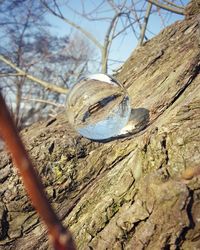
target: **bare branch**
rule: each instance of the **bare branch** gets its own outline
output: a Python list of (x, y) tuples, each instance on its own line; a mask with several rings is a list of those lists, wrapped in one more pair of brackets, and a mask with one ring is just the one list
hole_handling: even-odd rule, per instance
[(139, 45), (142, 45), (143, 43), (144, 38), (147, 25), (151, 10), (152, 6), (152, 3), (149, 2), (147, 6), (146, 13), (145, 12), (144, 22), (141, 32), (139, 43)]
[(140, 29), (141, 31), (142, 27), (142, 24), (140, 23), (141, 17), (138, 17), (137, 10), (136, 12), (135, 2), (132, 0), (132, 7), (131, 11), (137, 22)]
[(45, 81), (37, 78), (27, 73), (18, 67), (10, 61), (4, 57), (5, 56), (0, 55), (0, 60), (9, 66), (17, 71), (20, 76), (26, 77), (30, 80), (37, 83), (47, 89), (51, 91), (58, 92), (56, 93), (66, 94), (68, 91), (68, 89), (57, 86), (56, 85)]
[(24, 74), (20, 73), (13, 73), (9, 72), (7, 73), (0, 73), (0, 77), (13, 77), (20, 76), (24, 76)]
[(133, 23), (134, 25), (136, 21), (131, 22), (130, 18), (128, 17), (130, 16), (127, 17), (129, 21), (129, 25), (128, 23), (127, 26), (123, 27), (123, 29), (122, 29), (116, 33), (113, 37), (113, 40), (118, 36), (128, 29), (131, 28), (132, 28), (133, 32), (135, 35), (136, 37), (135, 31), (133, 25)]
[(110, 39), (110, 35), (113, 28), (115, 28), (115, 25), (114, 25), (117, 20), (120, 16), (124, 15), (126, 13), (121, 12), (117, 12), (119, 13), (116, 13), (111, 22), (107, 30), (104, 41), (104, 45), (102, 49), (102, 62), (101, 60), (102, 66), (102, 73), (106, 73), (107, 71), (107, 67), (108, 51), (108, 46), (109, 48), (111, 41), (112, 43), (112, 39)]
[(177, 8), (184, 9), (184, 7), (176, 4), (173, 2), (166, 0), (162, 0), (168, 4), (173, 6)]
[(127, 1), (125, 0), (124, 0), (123, 4), (121, 1), (120, 5), (120, 9), (119, 6), (117, 6), (115, 2), (112, 0), (107, 0), (108, 4), (112, 7), (115, 12), (118, 13), (122, 11), (122, 10), (125, 6)]
[(75, 23), (71, 21), (62, 15), (60, 9), (59, 12), (61, 14), (59, 14), (52, 9), (47, 5), (45, 1), (41, 1), (43, 5), (47, 8), (47, 10), (57, 17), (58, 17), (68, 24), (75, 28), (83, 34), (95, 44), (98, 48), (102, 49), (102, 46), (94, 36), (83, 28)]
[(32, 201), (34, 206), (38, 212), (45, 223), (48, 229), (50, 237), (56, 250), (76, 250), (72, 239), (71, 233), (66, 229), (62, 225), (57, 216), (53, 210), (44, 192), (44, 189), (41, 181), (38, 176), (21, 140), (18, 134), (17, 130), (11, 117), (1, 94), (0, 92), (0, 135), (4, 140), (8, 148), (12, 155), (13, 160), (21, 175), (23, 180), (24, 185)]
[(164, 18), (163, 17), (161, 12), (161, 8), (157, 7), (155, 8), (157, 8), (157, 12), (160, 18), (163, 28), (166, 27)]
[(173, 7), (168, 5), (164, 4), (161, 3), (156, 0), (147, 0), (148, 2), (153, 4), (156, 5), (156, 6), (161, 8), (172, 12), (177, 14), (184, 15), (184, 9), (182, 7), (180, 8)]
[(22, 100), (24, 100), (36, 102), (42, 103), (54, 106), (60, 108), (64, 108), (64, 105), (50, 101), (49, 100), (37, 99), (27, 97), (23, 97)]
[(95, 21), (108, 20), (112, 19), (109, 17), (101, 17), (97, 18), (92, 16), (92, 14), (96, 13), (99, 8), (104, 4), (104, 1), (103, 1), (97, 5), (94, 9), (90, 10), (89, 14), (88, 12), (87, 14), (84, 7), (84, 3), (85, 2), (81, 1), (82, 8), (82, 12), (76, 11), (78, 10), (73, 8), (68, 4), (67, 3), (67, 7), (76, 14), (80, 16), (80, 17), (84, 17), (86, 19), (90, 21)]

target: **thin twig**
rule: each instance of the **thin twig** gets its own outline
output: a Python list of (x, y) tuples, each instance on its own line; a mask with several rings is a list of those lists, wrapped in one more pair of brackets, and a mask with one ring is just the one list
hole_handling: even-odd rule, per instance
[(143, 43), (144, 38), (146, 29), (147, 27), (148, 20), (151, 12), (152, 5), (153, 4), (149, 2), (147, 6), (147, 7), (144, 19), (144, 23), (142, 27), (140, 38), (139, 43), (139, 45), (142, 45)]
[(37, 174), (31, 161), (19, 136), (16, 128), (7, 107), (0, 92), (0, 135), (6, 143), (8, 149), (11, 153), (13, 160), (21, 175), (23, 180), (24, 185), (30, 197), (35, 208), (38, 212), (45, 223), (48, 229), (49, 235), (51, 239), (56, 250), (76, 250), (72, 238), (71, 233), (66, 229), (63, 226), (56, 215), (46, 197), (42, 183)]
[(162, 25), (164, 29), (166, 27), (164, 18), (163, 17), (161, 12), (161, 8), (159, 7), (157, 7), (157, 12), (161, 20)]
[(64, 106), (64, 105), (54, 102), (48, 100), (38, 99), (31, 98), (27, 97), (22, 97), (22, 100), (25, 100), (35, 102), (47, 104), (60, 108), (63, 108)]
[(107, 73), (108, 54), (109, 45), (111, 45), (112, 39), (110, 41), (110, 36), (113, 29), (115, 29), (115, 22), (117, 22), (118, 18), (126, 13), (120, 12), (116, 14), (115, 14), (110, 23), (105, 35), (104, 41), (104, 45), (102, 49), (102, 56), (101, 60), (102, 58), (101, 65), (102, 67), (101, 72), (103, 73)]
[(23, 74), (19, 73), (11, 73), (7, 72), (9, 73), (0, 73), (0, 77), (12, 77), (21, 76), (25, 76)]
[(180, 8), (175, 7), (171, 6), (161, 3), (156, 0), (147, 0), (148, 2), (153, 4), (156, 5), (156, 6), (161, 8), (172, 12), (177, 14), (184, 15), (184, 9), (182, 7)]
[(168, 4), (173, 6), (177, 8), (184, 9), (184, 7), (176, 4), (173, 2), (166, 0), (162, 0)]
[(50, 8), (46, 2), (41, 0), (41, 2), (46, 9), (55, 16), (61, 19), (65, 22), (71, 26), (75, 28), (83, 34), (89, 39), (100, 49), (102, 49), (102, 45), (99, 42), (91, 33), (87, 31), (83, 28), (77, 24), (71, 21), (65, 17), (61, 14), (60, 10), (59, 8), (59, 13), (55, 12), (54, 10)]

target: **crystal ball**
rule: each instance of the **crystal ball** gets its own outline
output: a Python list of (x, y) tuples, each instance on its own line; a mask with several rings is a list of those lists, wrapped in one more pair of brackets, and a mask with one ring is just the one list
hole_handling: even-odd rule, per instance
[(105, 74), (94, 74), (83, 78), (78, 81), (71, 89), (68, 95), (66, 105), (67, 116), (70, 124), (74, 127), (75, 130), (83, 136), (93, 140), (104, 140), (110, 138), (115, 137), (119, 135), (121, 130), (125, 127), (129, 119), (131, 111), (130, 102), (127, 92), (124, 86), (116, 80), (110, 76)]

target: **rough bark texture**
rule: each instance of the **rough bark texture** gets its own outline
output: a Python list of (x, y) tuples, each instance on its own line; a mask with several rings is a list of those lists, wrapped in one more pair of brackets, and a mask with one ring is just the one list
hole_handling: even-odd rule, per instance
[[(113, 140), (105, 143), (93, 142), (77, 135), (67, 123), (65, 114), (59, 115), (56, 119), (35, 124), (22, 132), (22, 136), (33, 159), (37, 166), (50, 200), (64, 223), (70, 227), (77, 245), (77, 249), (93, 249), (97, 250), (110, 249), (146, 249), (150, 250), (159, 249), (200, 249), (200, 176), (195, 176), (189, 180), (185, 181), (180, 177), (185, 169), (200, 167), (200, 66), (199, 13), (187, 14), (187, 19), (176, 23), (162, 31), (159, 35), (141, 47), (137, 48), (123, 67), (117, 78), (126, 86), (131, 97), (133, 108), (144, 108), (149, 110), (149, 123), (144, 130), (126, 138)], [(48, 245), (45, 227), (41, 224), (24, 191), (21, 181), (12, 165), (11, 158), (4, 152), (0, 152), (0, 249), (51, 249)]]

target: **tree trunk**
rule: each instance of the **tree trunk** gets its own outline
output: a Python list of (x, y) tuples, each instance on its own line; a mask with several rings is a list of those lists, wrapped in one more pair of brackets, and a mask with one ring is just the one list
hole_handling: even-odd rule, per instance
[[(96, 250), (113, 249), (146, 249), (150, 250), (165, 249), (200, 249), (200, 177), (195, 175), (200, 167), (200, 64), (199, 16), (197, 12), (193, 15), (187, 14), (187, 19), (177, 22), (164, 30), (156, 37), (136, 49), (124, 65), (117, 77), (127, 88), (131, 98), (132, 108), (144, 108), (149, 110), (149, 122), (145, 129), (126, 138), (113, 140), (105, 143), (93, 142), (78, 135), (68, 124), (64, 113), (50, 121), (36, 123), (22, 132), (23, 139), (37, 167), (46, 189), (49, 199), (65, 225), (68, 225), (73, 234), (78, 249), (92, 249)], [(23, 250), (40, 249), (52, 249), (48, 244), (46, 230), (31, 205), (24, 191), (21, 181), (12, 165), (11, 158), (4, 152), (0, 152), (0, 249), (18, 249)]]

